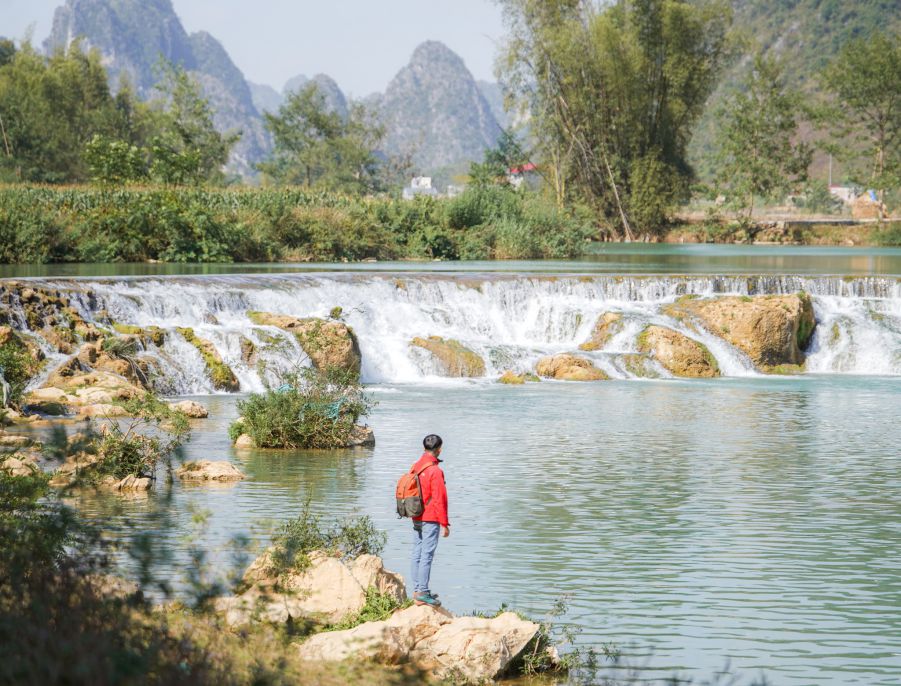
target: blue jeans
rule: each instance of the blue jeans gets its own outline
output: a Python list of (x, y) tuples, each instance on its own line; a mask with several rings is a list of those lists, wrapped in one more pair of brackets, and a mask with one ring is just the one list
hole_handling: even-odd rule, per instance
[(433, 522), (414, 522), (413, 548), (411, 570), (411, 579), (415, 593), (428, 592), (430, 575), (433, 558), (438, 544), (440, 532), (440, 524)]

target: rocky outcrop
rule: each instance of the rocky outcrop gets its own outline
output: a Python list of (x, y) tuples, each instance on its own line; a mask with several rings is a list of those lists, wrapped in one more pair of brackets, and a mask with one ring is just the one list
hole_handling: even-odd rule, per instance
[(480, 356), (457, 341), (452, 339), (445, 339), (438, 336), (431, 336), (427, 338), (415, 337), (409, 345), (428, 351), (439, 366), (444, 376), (453, 377), (480, 377), (485, 375), (485, 362)]
[(247, 477), (240, 470), (231, 463), (226, 461), (205, 461), (193, 461), (184, 463), (176, 472), (176, 476), (182, 481), (199, 482), (211, 481), (224, 482), (240, 481)]
[(537, 362), (536, 369), (538, 376), (551, 379), (573, 381), (594, 381), (605, 380), (610, 377), (586, 359), (570, 354), (559, 354), (542, 358)]
[(184, 400), (182, 401), (169, 403), (169, 407), (173, 410), (184, 414), (190, 418), (207, 418), (209, 415), (207, 408), (197, 402), (189, 400)]
[(384, 664), (392, 665), (410, 662), (439, 679), (451, 679), (456, 683), (480, 684), (503, 676), (538, 635), (539, 625), (519, 617), (510, 611), (493, 618), (471, 617), (455, 617), (445, 610), (422, 606), (415, 606), (394, 612), (387, 620), (365, 623), (348, 630), (316, 634), (298, 646), (300, 658), (311, 661), (341, 661), (349, 659), (369, 659)]
[(70, 413), (80, 414), (84, 416), (96, 416), (101, 415), (124, 416), (124, 411), (116, 403), (144, 395), (144, 390), (132, 384), (126, 379), (114, 373), (101, 371), (92, 371), (83, 373), (60, 374), (54, 373), (44, 387), (32, 391), (25, 397), (25, 405), (35, 411), (54, 415)]
[(84, 484), (90, 484), (100, 489), (122, 493), (137, 492), (147, 492), (152, 486), (154, 481), (151, 477), (140, 475), (128, 475), (122, 478), (110, 475), (97, 476), (96, 471), (101, 459), (99, 455), (85, 452), (81, 452), (69, 456), (65, 461), (54, 473), (49, 482), (50, 486), (58, 488)]
[(273, 574), (271, 553), (267, 552), (255, 561), (244, 575), (244, 581), (250, 587), (239, 596), (221, 598), (216, 601), (216, 609), (223, 613), (228, 624), (232, 626), (244, 625), (256, 620), (274, 623), (284, 623), (288, 620), (324, 624), (333, 624), (360, 611), (366, 603), (366, 591), (372, 588), (395, 599), (400, 604), (406, 597), (403, 577), (385, 569), (381, 559), (373, 555), (362, 555), (352, 560), (346, 560), (319, 552), (310, 553), (310, 566), (302, 572), (290, 570), (281, 574)]
[(313, 365), (319, 369), (341, 369), (359, 376), (361, 365), (361, 355), (358, 341), (353, 329), (341, 321), (316, 318), (297, 318), (292, 316), (253, 311), (248, 313), (248, 317), (256, 324), (262, 326), (273, 326), (293, 334), (304, 351), (309, 357)]
[(39, 464), (39, 455), (31, 452), (27, 453), (17, 452), (16, 453), (5, 457), (0, 454), (0, 470), (4, 471), (12, 476), (30, 476), (39, 473), (40, 469)]
[[(16, 309), (20, 310), (28, 328), (43, 338), (60, 353), (71, 354), (80, 341), (95, 341), (101, 336), (101, 332), (91, 323), (86, 322), (72, 305), (70, 299), (62, 291), (40, 287), (34, 284), (14, 281), (0, 283), (0, 324), (17, 324), (10, 319), (9, 313)], [(87, 291), (83, 294), (89, 299), (93, 298), (93, 292)]]
[(608, 312), (601, 315), (596, 322), (589, 340), (579, 345), (580, 349), (586, 351), (596, 351), (602, 349), (613, 335), (622, 329), (623, 322), (621, 314)]
[(354, 425), (347, 440), (346, 447), (375, 447), (375, 438), (373, 428), (361, 425)]
[(719, 376), (720, 372), (715, 358), (703, 344), (669, 328), (653, 325), (644, 328), (638, 339), (638, 347), (641, 352), (652, 354), (668, 371), (677, 376), (684, 377), (707, 378)]
[(539, 377), (530, 373), (518, 373), (512, 370), (506, 370), (498, 379), (498, 383), (512, 385), (521, 385), (527, 382), (536, 382), (541, 381)]
[(697, 299), (683, 298), (666, 310), (672, 315), (696, 317), (710, 332), (723, 338), (748, 355), (756, 366), (765, 371), (780, 365), (795, 365), (804, 363), (803, 350), (808, 344), (816, 325), (812, 304), (809, 296), (805, 292), (794, 295), (779, 295), (724, 297), (709, 299)]
[(210, 379), (214, 388), (231, 392), (239, 391), (240, 387), (238, 380), (231, 368), (226, 364), (212, 342), (197, 336), (192, 328), (177, 328), (178, 333), (182, 335), (186, 341), (196, 348), (205, 362)]

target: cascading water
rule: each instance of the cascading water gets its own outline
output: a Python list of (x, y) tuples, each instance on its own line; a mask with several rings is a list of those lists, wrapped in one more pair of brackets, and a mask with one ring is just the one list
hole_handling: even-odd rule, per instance
[[(632, 377), (621, 356), (637, 351), (637, 336), (648, 323), (670, 327), (706, 344), (727, 377), (757, 374), (747, 357), (722, 339), (668, 316), (663, 308), (681, 296), (788, 294), (804, 290), (812, 296), (818, 325), (808, 351), (808, 372), (901, 375), (901, 286), (896, 279), (875, 277), (856, 278), (776, 276), (724, 277), (663, 277), (391, 276), (332, 274), (312, 275), (184, 277), (70, 281), (54, 280), (34, 283), (64, 291), (85, 320), (101, 325), (107, 317), (117, 323), (142, 327), (157, 326), (169, 332), (162, 347), (150, 346), (146, 353), (158, 359), (163, 378), (160, 391), (175, 395), (213, 392), (202, 357), (175, 329), (189, 326), (200, 337), (212, 342), (226, 363), (234, 370), (243, 391), (258, 391), (275, 378), (274, 371), (294, 365), (304, 356), (296, 341), (276, 328), (255, 326), (247, 312), (262, 311), (301, 317), (326, 317), (334, 307), (341, 307), (346, 321), (356, 331), (362, 351), (362, 381), (402, 383), (438, 379), (429, 355), (409, 346), (413, 337), (435, 335), (457, 340), (484, 358), (489, 379), (508, 369), (530, 370), (541, 356), (561, 352), (576, 352), (579, 344), (589, 339), (597, 317), (609, 311), (623, 314), (623, 327), (598, 352), (580, 352), (615, 379)], [(259, 354), (251, 363), (242, 357), (242, 338), (252, 341)]]

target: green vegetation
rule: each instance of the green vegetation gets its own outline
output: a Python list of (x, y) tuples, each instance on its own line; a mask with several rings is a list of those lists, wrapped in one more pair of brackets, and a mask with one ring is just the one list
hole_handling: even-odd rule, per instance
[(502, 4), (511, 29), (502, 63), (505, 81), (511, 88), (519, 111), (528, 112), (547, 180), (560, 206), (577, 198), (586, 201), (608, 223), (610, 236), (633, 238), (637, 232), (654, 233), (664, 226), (672, 206), (686, 198), (691, 175), (685, 151), (693, 129), (728, 57), (727, 33), (732, 19), (729, 4), (715, 0), (706, 2), (627, 0), (601, 5), (585, 0), (557, 0), (550, 2), (503, 0)]
[(869, 161), (859, 171), (860, 177), (879, 190), (883, 199), (885, 189), (901, 187), (901, 78), (901, 42), (899, 36), (877, 32), (872, 35), (849, 41), (825, 70), (823, 79), (826, 87), (834, 97), (837, 105), (830, 113), (837, 122), (836, 132), (842, 141), (853, 140)]
[(368, 414), (373, 402), (364, 392), (356, 374), (349, 371), (303, 368), (282, 378), (283, 385), (260, 394), (252, 394), (237, 405), (242, 420), (234, 423), (229, 430), (232, 439), (241, 434), (248, 434), (259, 448), (315, 448), (326, 449), (346, 446), (358, 419)]
[(719, 114), (718, 157), (720, 184), (727, 194), (733, 206), (745, 210), (745, 223), (749, 223), (753, 213), (755, 197), (771, 198), (788, 191), (791, 187), (804, 181), (813, 151), (806, 144), (798, 142), (800, 103), (798, 94), (788, 91), (781, 66), (775, 59), (758, 54), (742, 90), (727, 100)]
[(173, 262), (318, 261), (377, 259), (512, 259), (573, 257), (582, 253), (588, 237), (594, 233), (593, 222), (583, 213), (561, 211), (541, 198), (501, 187), (473, 188), (451, 200), (428, 198), (406, 201), (383, 197), (367, 198), (298, 189), (129, 188), (119, 190), (0, 186), (0, 261), (8, 263), (169, 261)]
[(42, 363), (17, 334), (13, 333), (8, 327), (0, 327), (0, 333), (5, 339), (0, 342), (0, 374), (9, 385), (9, 393), (5, 403), (15, 406), (21, 401), (24, 390), (30, 380), (41, 367)]
[(129, 476), (156, 479), (156, 467), (162, 462), (171, 473), (171, 460), (190, 433), (188, 418), (182, 413), (174, 410), (150, 393), (141, 398), (128, 401), (124, 405), (131, 418), (122, 422), (110, 422), (101, 432), (91, 434), (80, 446), (86, 454), (96, 456), (97, 460), (79, 474), (80, 479), (95, 483), (109, 475), (119, 480)]
[(113, 96), (99, 51), (84, 52), (79, 40), (45, 58), (26, 42), (18, 48), (9, 41), (3, 41), (0, 58), (0, 181), (64, 183), (93, 180), (104, 186), (151, 179), (166, 184), (192, 184), (224, 181), (221, 168), (237, 138), (220, 135), (213, 125), (213, 113), (198, 84), (182, 70), (166, 64), (160, 66), (164, 72), (157, 88), (161, 97), (147, 104), (138, 100), (127, 81), (122, 82)]
[(883, 225), (876, 234), (876, 240), (879, 245), (888, 246), (901, 246), (901, 222), (890, 222)]
[(368, 516), (346, 518), (332, 522), (328, 527), (323, 527), (320, 517), (311, 512), (311, 501), (308, 497), (300, 514), (296, 518), (285, 523), (273, 537), (269, 555), (267, 572), (276, 576), (288, 571), (301, 572), (310, 566), (309, 554), (318, 551), (354, 558), (364, 554), (378, 555), (383, 549), (387, 539), (386, 533), (376, 529)]
[(335, 631), (350, 629), (366, 622), (377, 621), (382, 621), (389, 618), (396, 610), (411, 606), (414, 602), (410, 599), (400, 604), (392, 594), (379, 592), (375, 587), (369, 587), (366, 592), (366, 602), (358, 613), (346, 617), (336, 624), (329, 626), (326, 630)]

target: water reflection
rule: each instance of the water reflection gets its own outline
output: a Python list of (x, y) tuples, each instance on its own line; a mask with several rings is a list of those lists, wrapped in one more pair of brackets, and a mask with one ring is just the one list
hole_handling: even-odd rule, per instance
[(103, 277), (126, 276), (249, 274), (322, 272), (462, 272), (643, 274), (755, 274), (901, 275), (901, 248), (867, 248), (690, 244), (638, 244), (599, 244), (592, 247), (590, 253), (573, 260), (439, 262), (409, 261), (350, 263), (267, 263), (213, 264), (120, 263), (33, 265), (0, 265), (0, 278), (47, 277)]

